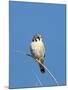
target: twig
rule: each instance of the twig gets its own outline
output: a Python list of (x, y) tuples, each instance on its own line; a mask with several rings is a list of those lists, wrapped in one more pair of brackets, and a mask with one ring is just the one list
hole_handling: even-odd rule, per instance
[(41, 86), (43, 86), (43, 85), (38, 76), (37, 75), (36, 73), (35, 76), (36, 74), (36, 78)]
[[(36, 59), (36, 61), (44, 67), (53, 79), (56, 83), (56, 85), (59, 85), (58, 82), (54, 76), (49, 70), (46, 66), (45, 68), (45, 64), (44, 66), (40, 61)], [(16, 51), (16, 52), (24, 54), (20, 51), (18, 50), (16, 50)], [(29, 56), (33, 58), (32, 55), (28, 54), (25, 55)], [(36, 77), (37, 79), (37, 76)]]
[[(37, 75), (38, 74), (35, 74), (36, 78), (41, 86), (42, 86), (42, 83)], [(23, 54), (24, 53), (18, 50), (15, 51), (18, 53), (19, 53)], [(32, 57), (32, 55), (28, 54), (25, 55)]]
[(18, 50), (14, 51), (17, 53), (19, 53), (23, 54), (23, 52)]
[[(44, 66), (40, 61), (36, 59), (36, 61), (40, 64), (47, 70), (50, 75), (54, 80), (57, 86), (58, 84), (59, 86), (58, 82), (51, 72), (49, 70), (46, 66), (45, 68), (45, 64)], [(27, 55), (31, 57), (33, 56), (29, 54), (28, 54)]]

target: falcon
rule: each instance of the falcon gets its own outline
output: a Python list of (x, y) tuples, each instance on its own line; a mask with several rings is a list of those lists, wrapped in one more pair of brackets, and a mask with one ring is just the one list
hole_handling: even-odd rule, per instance
[(38, 34), (36, 34), (32, 37), (32, 41), (30, 45), (30, 49), (32, 57), (40, 62), (39, 64), (38, 62), (40, 69), (40, 70), (43, 74), (45, 72), (45, 68), (40, 64), (42, 63), (44, 65), (45, 51), (45, 46), (42, 38), (40, 34), (36, 33)]

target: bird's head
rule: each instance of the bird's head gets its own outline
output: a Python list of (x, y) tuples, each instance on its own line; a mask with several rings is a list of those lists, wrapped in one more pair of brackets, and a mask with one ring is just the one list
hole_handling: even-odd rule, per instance
[(42, 38), (40, 34), (38, 33), (34, 35), (32, 39), (33, 43), (35, 40), (35, 42), (43, 40), (42, 39)]

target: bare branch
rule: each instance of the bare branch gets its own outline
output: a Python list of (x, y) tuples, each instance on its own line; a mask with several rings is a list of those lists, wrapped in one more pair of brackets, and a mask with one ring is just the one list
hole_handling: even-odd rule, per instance
[(41, 86), (43, 86), (43, 85), (37, 74), (35, 74), (36, 78)]
[[(46, 66), (45, 68), (45, 64), (44, 66), (40, 61), (36, 59), (36, 61), (44, 67), (48, 72), (55, 82), (57, 86), (58, 84), (59, 86), (58, 82), (54, 76), (49, 70)], [(32, 55), (28, 54), (28, 56), (32, 57)]]
[[(45, 65), (43, 65), (40, 61), (36, 59), (36, 61), (44, 67), (53, 79), (55, 81), (56, 85), (59, 85), (58, 82), (54, 76)], [(32, 55), (28, 54), (25, 55), (29, 56), (33, 58)], [(16, 52), (23, 53), (21, 51), (17, 50), (16, 51)], [(37, 76), (36, 77), (38, 80)]]

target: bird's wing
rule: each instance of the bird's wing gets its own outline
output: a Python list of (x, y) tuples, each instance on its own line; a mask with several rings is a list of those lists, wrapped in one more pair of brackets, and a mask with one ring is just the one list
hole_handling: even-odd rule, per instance
[(30, 46), (30, 51), (33, 58), (34, 58), (34, 52), (33, 54), (32, 43)]

